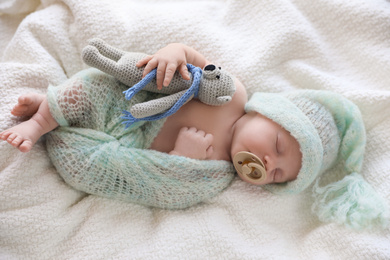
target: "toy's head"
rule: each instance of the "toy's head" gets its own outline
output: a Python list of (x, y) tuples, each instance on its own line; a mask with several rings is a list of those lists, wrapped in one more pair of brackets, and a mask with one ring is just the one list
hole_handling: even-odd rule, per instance
[(203, 70), (203, 75), (202, 79), (200, 83), (198, 95), (199, 100), (204, 103), (210, 105), (222, 105), (231, 101), (236, 89), (232, 76), (228, 72), (221, 69), (221, 68), (211, 64), (206, 66)]

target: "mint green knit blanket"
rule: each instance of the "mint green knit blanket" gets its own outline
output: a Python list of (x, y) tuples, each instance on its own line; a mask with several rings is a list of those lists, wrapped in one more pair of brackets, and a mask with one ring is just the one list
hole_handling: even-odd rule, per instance
[(126, 129), (122, 123), (121, 116), (123, 110), (129, 110), (133, 104), (155, 98), (157, 94), (141, 91), (130, 101), (126, 100), (122, 92), (128, 88), (111, 76), (94, 69), (89, 69), (80, 72), (59, 86), (55, 87), (49, 87), (47, 96), (51, 113), (60, 125), (57, 129), (47, 134), (46, 143), (48, 152), (52, 162), (66, 183), (78, 190), (104, 197), (122, 200), (149, 206), (171, 209), (178, 209), (185, 208), (214, 197), (229, 185), (233, 178), (235, 172), (231, 163), (224, 161), (216, 161), (196, 160), (184, 157), (171, 155), (148, 149), (164, 123), (165, 119), (148, 122), (139, 122)]

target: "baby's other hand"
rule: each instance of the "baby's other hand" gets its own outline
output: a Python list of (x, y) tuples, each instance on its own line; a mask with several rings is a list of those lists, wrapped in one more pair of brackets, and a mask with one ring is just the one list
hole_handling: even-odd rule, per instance
[(156, 80), (158, 89), (161, 90), (163, 86), (168, 86), (171, 81), (177, 69), (185, 81), (190, 79), (187, 67), (187, 62), (186, 53), (182, 45), (178, 43), (170, 44), (156, 52), (154, 55), (150, 55), (144, 58), (137, 62), (136, 66), (139, 67), (146, 65), (143, 72), (143, 78), (151, 71), (157, 67), (157, 71)]
[(174, 150), (170, 152), (170, 154), (183, 156), (188, 157), (194, 159), (198, 159), (203, 160), (210, 159), (213, 153), (213, 148), (212, 144), (213, 140), (213, 135), (204, 132), (204, 131), (196, 129), (195, 127), (187, 128), (189, 127), (183, 127), (180, 131), (176, 140)]

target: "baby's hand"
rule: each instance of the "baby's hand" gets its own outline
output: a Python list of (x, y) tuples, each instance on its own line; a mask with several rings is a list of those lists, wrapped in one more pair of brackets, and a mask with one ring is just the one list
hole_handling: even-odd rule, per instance
[(144, 77), (151, 71), (157, 67), (157, 71), (156, 80), (158, 89), (161, 90), (163, 86), (168, 86), (171, 81), (177, 69), (185, 81), (190, 79), (187, 67), (187, 60), (186, 53), (184, 49), (181, 44), (170, 44), (156, 52), (154, 55), (150, 55), (144, 58), (137, 62), (136, 66), (139, 67), (146, 65), (144, 69), (143, 76)]
[(204, 131), (196, 129), (195, 127), (187, 128), (189, 127), (183, 127), (180, 131), (176, 140), (174, 150), (170, 152), (170, 154), (183, 156), (188, 157), (194, 159), (199, 159), (201, 160), (210, 159), (213, 153), (213, 149), (212, 145), (213, 139), (213, 134), (206, 134)]

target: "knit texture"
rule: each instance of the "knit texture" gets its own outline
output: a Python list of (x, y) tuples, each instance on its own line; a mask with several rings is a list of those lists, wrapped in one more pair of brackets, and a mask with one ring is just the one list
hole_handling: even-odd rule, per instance
[(125, 100), (122, 93), (126, 87), (111, 76), (94, 69), (89, 69), (79, 73), (63, 84), (57, 87), (50, 87), (48, 94), (49, 105), (53, 116), (61, 126), (56, 130), (50, 133), (47, 138), (47, 147), (50, 157), (58, 172), (68, 184), (78, 190), (105, 197), (127, 201), (149, 206), (173, 209), (185, 208), (211, 198), (218, 194), (229, 185), (234, 175), (234, 170), (230, 162), (223, 161), (214, 161), (196, 160), (178, 156), (174, 156), (148, 149), (165, 121), (164, 119), (150, 122), (138, 122), (125, 130), (120, 118), (122, 110), (130, 108), (132, 104), (145, 101), (151, 98), (155, 98), (157, 94), (144, 91), (139, 92), (130, 102)]
[[(247, 89), (249, 97), (253, 92), (283, 92), (296, 89), (318, 89), (335, 91), (352, 100), (361, 110), (367, 133), (366, 153), (361, 173), (377, 192), (383, 196), (390, 206), (390, 30), (390, 10), (388, 1), (345, 0), (291, 1), (212, 1), (196, 0), (192, 1), (86, 0), (7, 0), (1, 1), (0, 60), (0, 127), (2, 131), (17, 124), (20, 120), (9, 113), (21, 94), (32, 92), (46, 93), (48, 82), (55, 87), (86, 67), (80, 55), (89, 38), (98, 36), (108, 43), (121, 49), (153, 54), (169, 42), (183, 42), (199, 51), (209, 59), (238, 77)], [(28, 154), (22, 154), (5, 142), (0, 142), (0, 243), (1, 259), (37, 259), (42, 260), (65, 259), (146, 259), (150, 260), (173, 259), (286, 259), (290, 260), (341, 259), (365, 260), (370, 259), (390, 259), (389, 237), (390, 228), (377, 232), (357, 232), (336, 224), (321, 222), (310, 210), (312, 202), (310, 187), (300, 194), (280, 196), (244, 182), (236, 178), (226, 190), (212, 200), (184, 210), (163, 210), (86, 194), (75, 190), (64, 182), (50, 161), (42, 138)], [(342, 175), (342, 168), (335, 166), (323, 176), (329, 180), (338, 180)], [(2, 10), (7, 3), (12, 6), (13, 13)], [(26, 10), (33, 1), (39, 8)]]
[[(377, 194), (373, 188), (358, 174), (362, 166), (366, 142), (366, 131), (358, 107), (349, 100), (338, 94), (329, 91), (302, 90), (298, 91), (292, 91), (280, 94), (262, 93), (255, 93), (245, 107), (246, 111), (256, 111), (275, 121), (287, 130), (298, 141), (302, 155), (302, 166), (295, 180), (281, 184), (273, 184), (263, 185), (266, 189), (279, 194), (291, 194), (301, 192), (316, 180), (313, 190), (314, 203), (312, 208), (322, 221), (339, 223), (356, 229), (371, 228), (377, 226), (386, 227), (390, 220), (390, 212), (383, 198)], [(339, 160), (343, 165), (343, 171), (345, 176), (342, 180), (328, 184), (324, 187), (319, 187), (319, 178), (327, 170), (333, 167)]]
[[(202, 75), (202, 70), (198, 67), (196, 67), (190, 64), (187, 64), (188, 71), (190, 72), (193, 77), (192, 84), (188, 90), (184, 90), (180, 92), (170, 95), (169, 100), (174, 103), (170, 105), (170, 102), (158, 102), (157, 104), (155, 99), (151, 101), (136, 105), (131, 107), (131, 113), (127, 111), (123, 111), (125, 115), (121, 118), (126, 119), (125, 123), (127, 127), (136, 122), (141, 121), (152, 121), (161, 119), (169, 116), (175, 113), (187, 102), (194, 97), (197, 98), (199, 91), (199, 87)], [(147, 84), (156, 77), (157, 69), (155, 69), (150, 72), (139, 82), (124, 92), (127, 100), (131, 100), (135, 94), (137, 94), (140, 90), (144, 89)], [(156, 103), (157, 106), (158, 107), (148, 104), (152, 102)], [(166, 98), (164, 97), (159, 100)], [(144, 113), (147, 111), (149, 113)]]
[[(139, 120), (133, 118), (144, 118), (149, 117), (148, 120), (157, 120), (162, 117), (150, 118), (149, 116), (159, 114), (164, 115), (164, 112), (169, 111), (165, 116), (172, 114), (182, 105), (191, 98), (196, 97), (205, 104), (217, 106), (225, 104), (230, 101), (235, 92), (235, 85), (232, 78), (229, 73), (216, 66), (211, 64), (206, 66), (201, 74), (203, 76), (197, 75), (192, 75), (195, 71), (199, 72), (201, 70), (193, 68), (189, 64), (190, 80), (184, 80), (178, 72), (175, 73), (169, 85), (159, 90), (156, 85), (155, 73), (150, 74), (146, 81), (141, 80), (142, 78), (143, 68), (139, 68), (135, 65), (140, 59), (144, 58), (147, 54), (126, 52), (109, 45), (100, 39), (95, 38), (90, 40), (88, 45), (82, 50), (82, 56), (85, 63), (111, 75), (129, 87), (133, 87), (137, 83), (141, 81), (141, 84), (137, 86), (152, 92), (167, 94), (172, 94), (148, 102), (134, 105), (130, 111), (131, 117), (128, 115), (128, 125)], [(169, 109), (174, 106), (177, 106), (172, 110)], [(132, 96), (129, 92), (127, 96)], [(190, 92), (183, 90), (191, 90)]]

